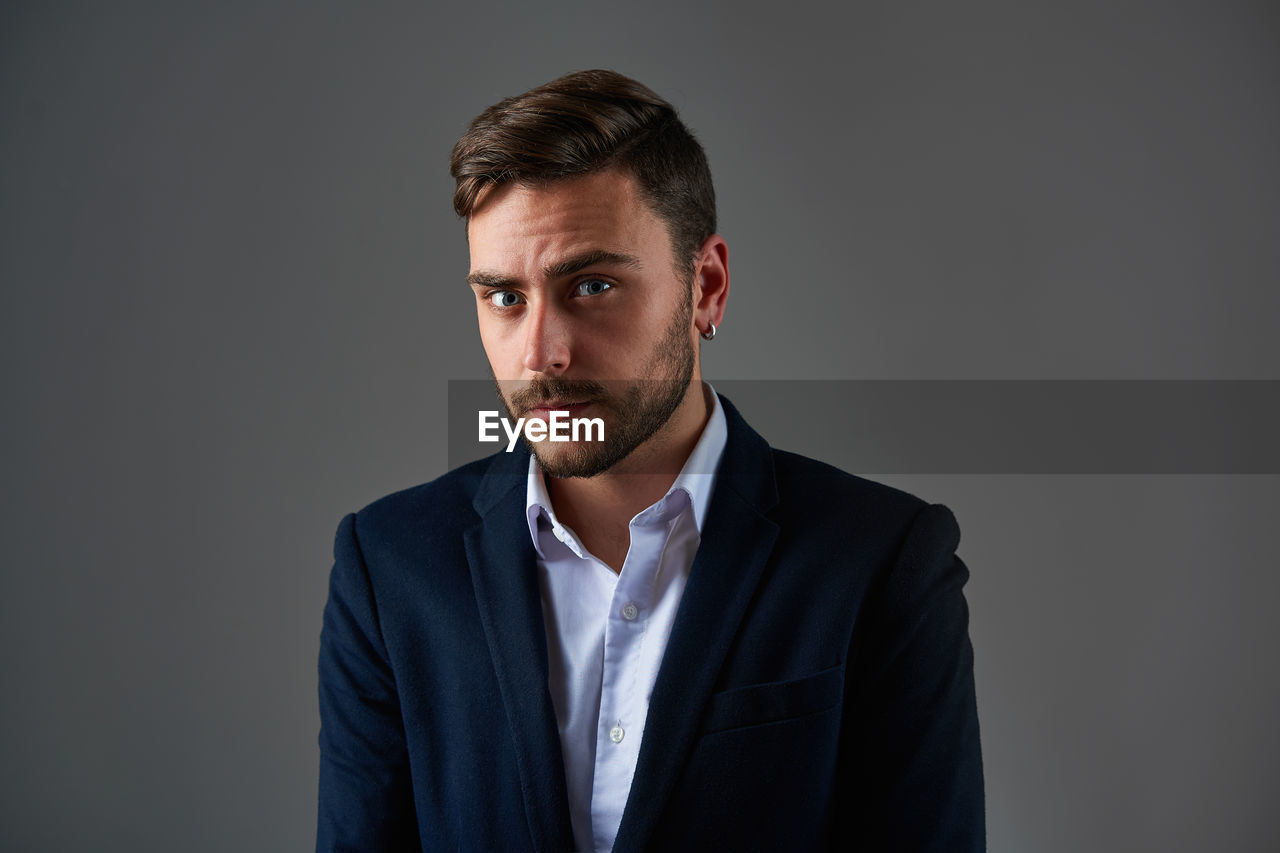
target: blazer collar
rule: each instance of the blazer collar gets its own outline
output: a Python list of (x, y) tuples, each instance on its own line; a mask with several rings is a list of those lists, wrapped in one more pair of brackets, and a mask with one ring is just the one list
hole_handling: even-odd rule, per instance
[(778, 536), (779, 526), (763, 515), (779, 502), (771, 447), (749, 426), (729, 401), (722, 396), (729, 434), (701, 539), (654, 686), (635, 773), (613, 850), (617, 853), (637, 853), (645, 848), (692, 750), (706, 703)]
[[(654, 687), (634, 777), (614, 848), (616, 853), (643, 850), (690, 753), (706, 702), (775, 542), (779, 527), (763, 515), (779, 502), (771, 448), (721, 395), (728, 433), (702, 535)], [(558, 728), (548, 685), (548, 655), (534, 552), (523, 518), (529, 454), (522, 446), (518, 452), (496, 454), (472, 501), (482, 520), (464, 534), (480, 614), (515, 743), (518, 767), (534, 846), (538, 851), (572, 850), (572, 835)]]
[(574, 848), (563, 761), (556, 717), (548, 685), (548, 654), (535, 556), (527, 531), (522, 531), (528, 452), (523, 448), (518, 452), (496, 454), (472, 502), (482, 519), (464, 533), (464, 540), (479, 612), (513, 739), (518, 773), (533, 848), (540, 853), (557, 853)]

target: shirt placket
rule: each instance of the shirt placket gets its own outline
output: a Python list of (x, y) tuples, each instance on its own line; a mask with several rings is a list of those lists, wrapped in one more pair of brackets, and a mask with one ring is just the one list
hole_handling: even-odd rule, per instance
[(614, 588), (605, 625), (601, 699), (597, 730), (596, 756), (592, 803), (593, 832), (597, 849), (606, 849), (612, 845), (613, 837), (625, 806), (636, 764), (647, 710), (647, 697), (639, 680), (645, 635), (652, 604), (654, 580), (659, 570), (670, 528), (668, 523), (655, 519), (647, 523), (633, 521), (630, 527), (631, 544)]

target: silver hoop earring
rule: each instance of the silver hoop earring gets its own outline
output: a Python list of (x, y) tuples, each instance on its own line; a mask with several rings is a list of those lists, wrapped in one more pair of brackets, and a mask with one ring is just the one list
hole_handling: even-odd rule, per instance
[(709, 331), (701, 332), (700, 337), (706, 341), (710, 341), (714, 339), (717, 333), (717, 328), (714, 323), (709, 323)]

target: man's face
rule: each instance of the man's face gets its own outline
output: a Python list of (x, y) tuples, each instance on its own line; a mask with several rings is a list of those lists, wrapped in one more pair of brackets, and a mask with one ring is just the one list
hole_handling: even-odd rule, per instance
[(698, 374), (690, 285), (676, 270), (667, 228), (642, 200), (634, 177), (614, 169), (533, 186), (507, 184), (490, 191), (473, 212), (468, 228), (471, 259), (470, 282), (476, 294), (481, 337), (499, 392), (512, 416), (547, 419), (549, 410), (567, 410), (572, 418), (603, 418), (604, 442), (530, 442), (543, 470), (554, 477), (593, 476), (606, 470), (661, 433)]

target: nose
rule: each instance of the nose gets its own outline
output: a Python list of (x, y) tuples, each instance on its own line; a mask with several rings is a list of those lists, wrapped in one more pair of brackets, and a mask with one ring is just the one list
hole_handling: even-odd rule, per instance
[(526, 317), (523, 359), (523, 366), (533, 373), (558, 374), (568, 369), (570, 357), (569, 346), (570, 336), (567, 321), (553, 307), (540, 299), (530, 304)]

